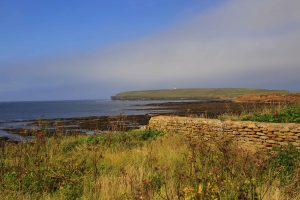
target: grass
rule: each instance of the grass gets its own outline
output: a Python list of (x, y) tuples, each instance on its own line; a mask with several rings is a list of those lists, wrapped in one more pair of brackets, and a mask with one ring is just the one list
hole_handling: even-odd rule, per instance
[(250, 152), (241, 148), (233, 141), (227, 138), (214, 135), (209, 139), (204, 139), (203, 135), (165, 133), (154, 130), (137, 130), (126, 132), (111, 132), (100, 135), (86, 135), (64, 136), (59, 133), (54, 137), (46, 138), (42, 132), (38, 133), (35, 141), (15, 144), (11, 143), (1, 143), (0, 162), (0, 199), (152, 199), (277, 199), (295, 199), (300, 197), (300, 170), (299, 166), (300, 152), (292, 146), (282, 149), (275, 150), (271, 153), (262, 151)]
[(123, 92), (116, 95), (111, 98), (114, 99), (126, 99), (130, 100), (139, 99), (201, 99), (205, 98), (212, 99), (231, 99), (242, 95), (255, 94), (272, 94), (276, 93), (283, 94), (287, 94), (290, 92), (286, 90), (269, 90), (265, 89), (243, 88), (193, 88), (189, 89), (171, 89), (157, 90), (135, 91)]
[(256, 109), (255, 108), (251, 111), (243, 112), (239, 115), (227, 113), (224, 114), (219, 117), (222, 120), (231, 120), (252, 121), (263, 122), (284, 123), (300, 123), (300, 104), (270, 104), (270, 106), (266, 106), (262, 108)]
[(289, 106), (285, 108), (280, 110), (278, 110), (274, 109), (269, 112), (265, 113), (255, 113), (251, 115), (242, 117), (242, 120), (247, 121), (253, 121), (266, 122), (270, 122), (293, 123), (300, 123), (300, 106)]

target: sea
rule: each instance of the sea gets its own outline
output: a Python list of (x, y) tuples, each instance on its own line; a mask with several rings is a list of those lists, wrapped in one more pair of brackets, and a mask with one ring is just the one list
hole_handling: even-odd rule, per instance
[(156, 101), (152, 100), (146, 101), (136, 101), (114, 100), (76, 100), (54, 101), (37, 101), (15, 102), (0, 102), (0, 137), (8, 137), (14, 140), (19, 137), (5, 131), (3, 129), (10, 128), (19, 128), (25, 126), (27, 121), (38, 119), (46, 119), (69, 118), (81, 117), (96, 116), (101, 116), (128, 115), (151, 114), (157, 113), (162, 111), (155, 110), (155, 108), (147, 105), (148, 104), (168, 102), (171, 101)]
[(155, 110), (143, 110), (152, 108), (146, 104), (169, 102), (171, 101), (142, 101), (108, 100), (67, 100), (65, 101), (44, 101), (8, 102), (0, 102), (0, 123), (3, 122), (20, 121), (27, 120), (42, 119), (65, 118), (81, 117), (92, 116), (107, 116), (123, 114), (125, 115), (142, 114), (146, 114), (150, 112), (155, 112)]

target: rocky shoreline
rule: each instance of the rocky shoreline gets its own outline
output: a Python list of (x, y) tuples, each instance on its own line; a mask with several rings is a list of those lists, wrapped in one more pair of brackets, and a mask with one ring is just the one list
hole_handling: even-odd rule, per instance
[(255, 109), (257, 109), (271, 105), (272, 104), (260, 103), (248, 103), (228, 101), (218, 101), (213, 100), (209, 101), (188, 101), (176, 102), (150, 103), (145, 106), (149, 108), (133, 109), (136, 110), (145, 110), (149, 114), (141, 115), (128, 115), (106, 116), (95, 116), (85, 117), (63, 118), (50, 119), (36, 120), (28, 120), (13, 122), (11, 124), (17, 123), (19, 126), (9, 126), (0, 129), (4, 134), (0, 135), (0, 140), (11, 141), (18, 141), (17, 137), (21, 141), (32, 136), (33, 136), (42, 131), (48, 135), (53, 135), (58, 132), (66, 135), (75, 134), (93, 134), (108, 131), (125, 131), (131, 129), (136, 129), (142, 126), (147, 125), (151, 117), (157, 115), (166, 115), (189, 116), (199, 116), (211, 118), (215, 118), (225, 113), (237, 114)]
[(4, 136), (0, 138), (0, 140), (11, 141), (16, 141), (14, 136), (18, 135), (22, 137), (30, 137), (42, 132), (48, 135), (53, 135), (57, 133), (69, 135), (72, 134), (89, 134), (100, 133), (106, 131), (125, 131), (131, 129), (136, 129), (144, 125), (148, 124), (150, 117), (149, 115), (118, 115), (116, 116), (95, 116), (85, 117), (67, 118), (45, 119), (41, 120), (23, 121), (14, 122), (17, 123), (24, 123), (24, 126), (20, 126), (14, 127), (13, 124), (9, 127), (2, 128), (1, 130), (5, 132)]

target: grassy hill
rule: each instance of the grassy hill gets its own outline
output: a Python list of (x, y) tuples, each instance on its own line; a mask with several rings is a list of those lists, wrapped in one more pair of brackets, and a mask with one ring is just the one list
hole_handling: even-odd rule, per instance
[(115, 96), (110, 97), (114, 100), (149, 100), (172, 99), (232, 99), (239, 96), (243, 95), (256, 94), (275, 94), (273, 93), (282, 94), (287, 94), (290, 92), (286, 90), (269, 90), (265, 89), (243, 88), (191, 88), (189, 89), (168, 89), (156, 90), (134, 91), (122, 92), (115, 95)]

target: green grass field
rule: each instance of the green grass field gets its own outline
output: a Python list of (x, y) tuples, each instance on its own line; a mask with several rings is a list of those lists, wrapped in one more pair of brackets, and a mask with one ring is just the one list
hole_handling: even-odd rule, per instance
[(149, 99), (232, 99), (239, 96), (243, 95), (252, 94), (275, 94), (273, 93), (280, 94), (287, 94), (290, 92), (286, 90), (270, 90), (264, 89), (242, 88), (193, 88), (189, 89), (169, 89), (155, 90), (135, 91), (121, 92), (112, 97), (112, 99), (121, 100)]

